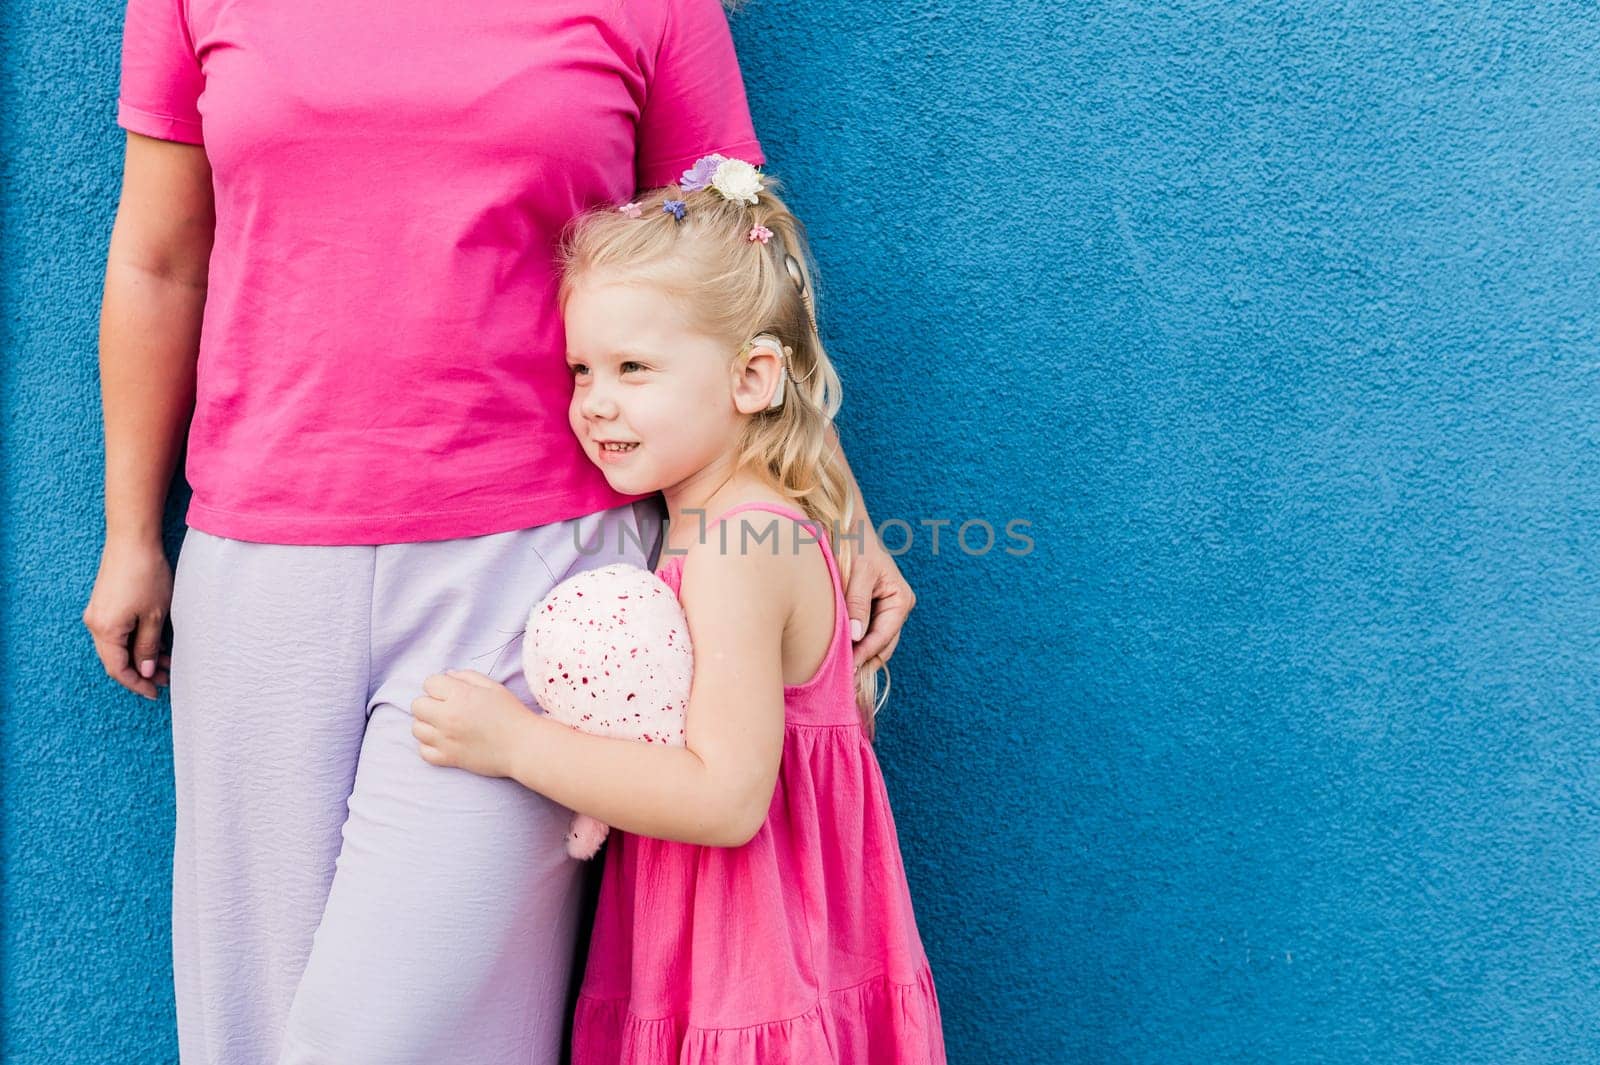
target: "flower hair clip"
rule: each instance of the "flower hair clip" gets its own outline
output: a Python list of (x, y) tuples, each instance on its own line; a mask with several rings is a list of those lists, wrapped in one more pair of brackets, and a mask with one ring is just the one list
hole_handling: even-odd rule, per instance
[(745, 237), (748, 242), (758, 242), (766, 246), (773, 236), (771, 229), (756, 223), (749, 231)]
[(628, 218), (636, 219), (641, 217), (642, 213), (641, 205), (637, 202), (629, 202), (618, 207), (618, 211)]
[(672, 200), (663, 200), (662, 207), (663, 212), (672, 215), (674, 219), (681, 222), (685, 216), (686, 206), (686, 202), (682, 200)]
[(763, 177), (755, 167), (744, 160), (728, 158), (717, 153), (699, 158), (692, 167), (684, 172), (678, 183), (685, 193), (697, 191), (708, 187), (712, 188), (728, 201), (753, 205), (758, 203), (759, 194), (764, 187)]
[(678, 183), (685, 192), (692, 192), (708, 187), (719, 165), (727, 160), (721, 154), (709, 154), (698, 159), (691, 168), (683, 172)]

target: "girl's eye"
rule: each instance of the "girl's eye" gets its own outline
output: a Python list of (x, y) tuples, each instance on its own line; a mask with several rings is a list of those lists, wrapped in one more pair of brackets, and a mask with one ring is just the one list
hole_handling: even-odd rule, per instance
[(583, 364), (571, 364), (568, 369), (573, 376), (579, 376), (587, 371), (587, 367)]
[(644, 368), (643, 364), (635, 361), (623, 361), (621, 368), (621, 372), (625, 373), (629, 372), (630, 367), (633, 368), (642, 370)]

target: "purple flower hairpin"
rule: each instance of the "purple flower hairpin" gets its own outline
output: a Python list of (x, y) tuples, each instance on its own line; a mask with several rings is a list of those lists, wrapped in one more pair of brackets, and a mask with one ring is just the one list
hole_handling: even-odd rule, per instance
[(682, 221), (685, 215), (686, 206), (686, 202), (682, 200), (664, 200), (662, 204), (663, 213), (671, 214), (678, 221)]
[(684, 192), (693, 192), (710, 186), (718, 168), (727, 158), (719, 154), (711, 154), (702, 157), (689, 169), (684, 172), (678, 183)]
[(727, 201), (755, 205), (766, 183), (759, 170), (748, 162), (715, 154), (700, 157), (680, 178), (679, 187), (687, 194), (711, 187)]
[(636, 202), (629, 202), (619, 207), (618, 210), (627, 217), (636, 219), (641, 217), (642, 212), (641, 205)]

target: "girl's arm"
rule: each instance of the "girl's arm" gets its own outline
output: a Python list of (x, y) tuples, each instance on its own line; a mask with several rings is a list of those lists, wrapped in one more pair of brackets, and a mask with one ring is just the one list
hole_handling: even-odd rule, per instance
[(775, 786), (783, 738), (782, 637), (791, 612), (796, 558), (783, 552), (719, 552), (713, 536), (686, 556), (681, 595), (695, 652), (684, 748), (591, 736), (530, 711), (508, 689), (477, 673), (454, 673), (432, 677), (424, 684), (428, 693), (413, 704), (414, 730), (426, 761), (513, 779), (567, 807), (634, 834), (712, 846), (739, 846), (751, 839), (765, 821)]

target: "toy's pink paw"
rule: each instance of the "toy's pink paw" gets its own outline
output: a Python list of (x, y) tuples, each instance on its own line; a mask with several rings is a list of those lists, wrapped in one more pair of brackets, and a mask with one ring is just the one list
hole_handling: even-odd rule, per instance
[(586, 815), (579, 814), (574, 816), (571, 826), (567, 835), (567, 851), (571, 857), (581, 860), (587, 860), (595, 855), (608, 834), (609, 828), (606, 824)]

